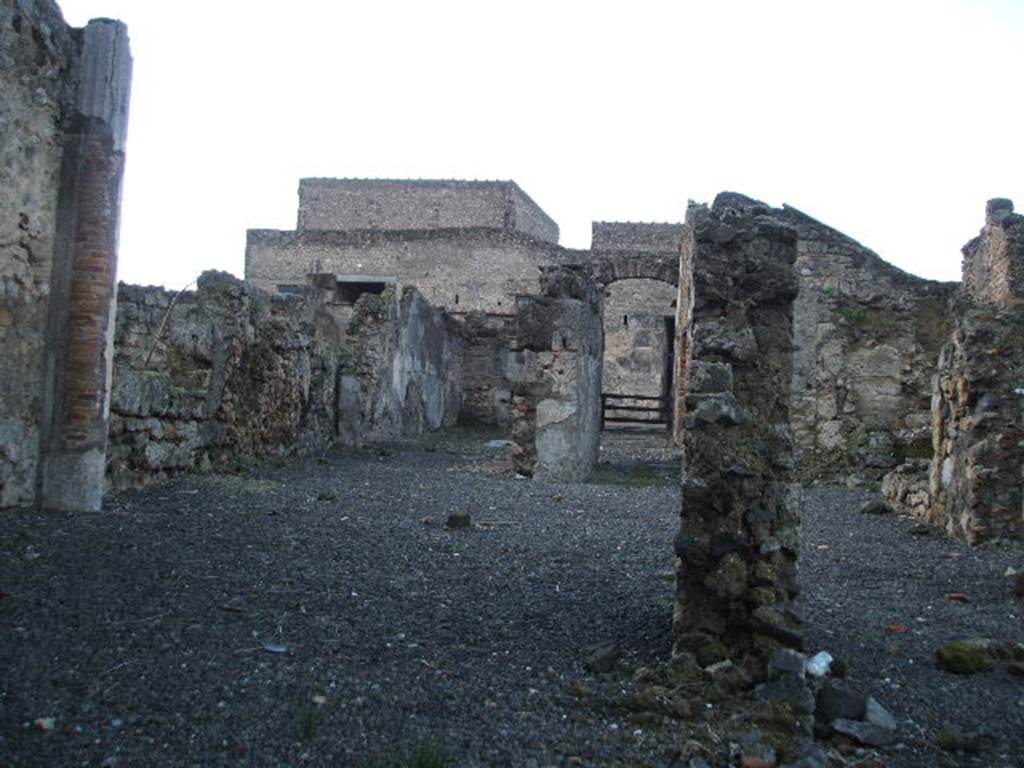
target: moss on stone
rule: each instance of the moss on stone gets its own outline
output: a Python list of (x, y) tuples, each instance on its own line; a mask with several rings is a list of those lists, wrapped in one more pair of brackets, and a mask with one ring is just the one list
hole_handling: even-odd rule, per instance
[(946, 671), (957, 674), (972, 674), (990, 670), (994, 666), (994, 662), (985, 645), (977, 640), (947, 642), (936, 650), (936, 656), (939, 667)]
[(472, 527), (472, 521), (470, 513), (466, 512), (452, 512), (447, 515), (446, 527), (450, 530), (468, 529)]

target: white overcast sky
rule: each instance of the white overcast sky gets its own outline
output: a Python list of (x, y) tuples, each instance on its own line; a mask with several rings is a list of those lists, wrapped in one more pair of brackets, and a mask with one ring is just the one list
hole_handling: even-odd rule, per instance
[(127, 22), (135, 61), (121, 236), (120, 278), (180, 288), (210, 267), (242, 275), (246, 228), (294, 229), (298, 179), (304, 176), (513, 179), (560, 224), (564, 246), (589, 247), (591, 220), (680, 221), (688, 199), (708, 202), (719, 190), (735, 190), (777, 205), (787, 202), (854, 237), (907, 271), (937, 279), (960, 279), (960, 247), (979, 230), (988, 197), (1012, 197), (1024, 209), (1024, 0), (717, 0), (583, 2), (456, 0), (238, 0), (59, 0), (68, 21), (77, 27), (100, 15)]

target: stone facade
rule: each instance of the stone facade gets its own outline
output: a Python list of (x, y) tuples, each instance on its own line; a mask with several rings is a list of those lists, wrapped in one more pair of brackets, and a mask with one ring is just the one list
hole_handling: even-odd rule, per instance
[(97, 510), (101, 505), (107, 426), (120, 197), (131, 63), (126, 30), (118, 21), (95, 20), (82, 30), (69, 29), (51, 0), (0, 0), (0, 286), (0, 345), (4, 350), (0, 380), (0, 507), (37, 504), (59, 510)]
[(954, 536), (973, 542), (1004, 538), (1024, 538), (1024, 280), (1024, 217), (1013, 213), (1012, 202), (994, 199), (988, 203), (986, 221), (980, 235), (964, 247), (964, 278), (961, 310), (949, 343), (943, 348), (935, 378), (932, 406), (932, 435), (934, 452), (930, 472), (931, 504), (926, 518)]
[(600, 294), (583, 269), (562, 268), (545, 271), (540, 296), (520, 298), (517, 308), (515, 341), (506, 366), (511, 387), (513, 454), (517, 471), (525, 475), (547, 480), (580, 481), (588, 477), (597, 459), (600, 437), (600, 408), (602, 341)]
[(407, 180), (309, 178), (300, 180), (297, 230), (380, 230), (495, 229), (521, 233), (535, 239), (557, 245), (559, 237), (558, 225), (513, 181)]
[(931, 372), (951, 326), (946, 306), (957, 284), (929, 281), (904, 273), (855, 241), (788, 206), (778, 215), (799, 233), (797, 267), (801, 289), (794, 306), (793, 429), (801, 450), (802, 477), (806, 481), (875, 481), (904, 460), (930, 455), (930, 424)]
[(431, 304), (455, 312), (478, 311), (505, 315), (514, 311), (516, 295), (538, 294), (540, 267), (576, 260), (575, 252), (505, 229), (480, 229), (377, 231), (372, 230), (283, 232), (268, 230), (250, 230), (247, 234), (245, 277), (251, 283), (270, 292), (282, 292), (282, 286), (304, 285), (308, 273), (333, 273), (343, 280), (388, 280), (400, 287), (415, 286)]
[(799, 511), (795, 490), (795, 449), (790, 430), (789, 385), (792, 374), (792, 304), (799, 287), (793, 267), (797, 254), (797, 234), (777, 211), (741, 195), (722, 193), (710, 207), (693, 205), (688, 210), (680, 265), (678, 309), (679, 383), (676, 417), (684, 448), (681, 528), (674, 545), (678, 558), (674, 621), (678, 651), (692, 651), (710, 642), (723, 642), (742, 652), (768, 653), (779, 644), (799, 645), (798, 623), (789, 606), (797, 591), (796, 567), (799, 548)]

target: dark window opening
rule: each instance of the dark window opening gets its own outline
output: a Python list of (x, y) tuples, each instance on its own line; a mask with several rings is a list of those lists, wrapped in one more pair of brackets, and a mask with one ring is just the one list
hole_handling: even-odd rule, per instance
[(383, 282), (357, 282), (339, 281), (337, 284), (336, 301), (341, 304), (349, 305), (354, 304), (359, 297), (366, 293), (378, 295), (382, 294), (387, 287), (387, 283)]
[(460, 300), (459, 294), (455, 294), (454, 302), (457, 306), (459, 304)]
[(623, 314), (623, 325), (624, 327), (628, 327), (628, 315)]
[(304, 286), (297, 284), (277, 284), (277, 291), (280, 295), (291, 296), (301, 296), (304, 292)]

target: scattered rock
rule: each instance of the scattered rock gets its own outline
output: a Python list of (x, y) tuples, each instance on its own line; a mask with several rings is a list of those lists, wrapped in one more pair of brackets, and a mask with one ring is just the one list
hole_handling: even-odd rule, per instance
[(806, 655), (786, 647), (775, 652), (769, 661), (768, 675), (773, 678), (784, 675), (791, 674), (803, 679), (808, 661)]
[(869, 499), (869, 500), (862, 504), (859, 510), (859, 514), (880, 515), (892, 515), (894, 511), (884, 499), (880, 497)]
[(318, 493), (317, 497), (317, 501), (326, 502), (336, 501), (338, 498), (338, 493), (333, 490), (323, 490)]
[(589, 671), (595, 673), (605, 673), (613, 670), (621, 654), (620, 648), (615, 643), (605, 643), (589, 647), (586, 651), (587, 655), (584, 664), (585, 668)]
[(970, 601), (966, 593), (962, 592), (950, 592), (945, 595), (945, 600), (952, 602), (966, 603)]
[(802, 679), (794, 675), (788, 675), (761, 685), (755, 689), (755, 697), (764, 701), (774, 701), (790, 705), (795, 712), (808, 714), (815, 711), (815, 699), (814, 695)]
[(37, 728), (43, 731), (51, 731), (55, 729), (56, 725), (56, 719), (52, 717), (41, 717), (43, 718), (38, 718), (33, 721), (33, 725)]
[(263, 650), (270, 653), (278, 654), (282, 654), (287, 653), (288, 649), (286, 645), (272, 643), (268, 643), (263, 646)]
[(819, 678), (824, 677), (829, 673), (834, 661), (833, 657), (826, 651), (822, 651), (809, 658), (806, 662), (805, 668), (806, 674)]
[(836, 733), (849, 738), (860, 744), (872, 747), (881, 747), (893, 743), (895, 736), (894, 732), (865, 721), (840, 718), (831, 722), (831, 727)]
[(866, 701), (864, 718), (866, 722), (873, 724), (885, 730), (895, 732), (897, 728), (897, 724), (895, 719), (892, 714), (873, 697), (869, 696)]
[(447, 517), (445, 527), (450, 530), (455, 530), (468, 529), (472, 527), (472, 521), (470, 513), (466, 512), (450, 512)]
[(1024, 662), (1015, 661), (1009, 663), (1007, 667), (1008, 674), (1009, 673), (1024, 680)]
[(936, 651), (936, 656), (939, 667), (946, 671), (957, 674), (971, 674), (988, 671), (994, 666), (994, 661), (988, 650), (987, 642), (974, 640), (949, 642), (939, 647)]
[(825, 683), (818, 692), (815, 712), (819, 720), (830, 723), (838, 719), (859, 720), (863, 718), (865, 713), (865, 698), (853, 691), (846, 685), (836, 681), (830, 681)]
[(706, 668), (727, 659), (729, 655), (728, 648), (712, 636), (702, 632), (686, 633), (677, 639), (678, 649), (692, 654), (701, 668)]

